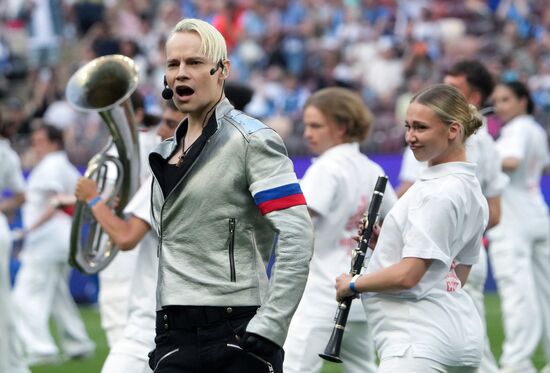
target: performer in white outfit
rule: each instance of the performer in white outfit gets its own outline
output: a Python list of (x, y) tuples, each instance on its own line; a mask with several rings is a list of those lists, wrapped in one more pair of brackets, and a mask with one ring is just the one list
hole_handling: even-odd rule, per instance
[(478, 261), (480, 240), (488, 220), (488, 207), (475, 174), (475, 165), (467, 162), (464, 141), (483, 124), (477, 111), (456, 88), (448, 85), (436, 85), (420, 92), (412, 98), (406, 117), (406, 140), (418, 161), (427, 161), (429, 166), (421, 175), (419, 180), (399, 199), (384, 221), (374, 252), (364, 275), (352, 277), (343, 273), (337, 280), (337, 299), (364, 291), (362, 299), (380, 359), (379, 372), (475, 372), (480, 363), (483, 349), (482, 322), (471, 299), (460, 286), (466, 282), (472, 265)]
[(534, 105), (528, 90), (524, 84), (519, 82), (498, 83), (493, 96), (497, 114), (505, 123), (497, 143), (503, 170), (510, 176), (510, 183), (503, 192), (501, 223), (488, 232), (491, 243), (490, 255), (501, 301), (505, 335), (503, 350), (500, 362), (504, 371), (528, 373), (536, 371), (531, 361), (532, 356), (542, 338), (544, 351), (548, 361), (550, 357), (550, 276), (547, 271), (550, 261), (550, 225), (549, 212), (540, 189), (540, 177), (550, 166), (549, 151), (546, 133), (533, 118)]
[(60, 341), (65, 355), (70, 358), (87, 356), (94, 351), (95, 346), (88, 336), (78, 310), (69, 290), (68, 279), (70, 268), (68, 263), (71, 216), (51, 204), (53, 197), (72, 194), (80, 173), (69, 161), (63, 149), (63, 135), (60, 129), (45, 125), (32, 132), (32, 145), (39, 162), (29, 175), (26, 192), (26, 201), (23, 207), (24, 243), (21, 255), (21, 267), (18, 273), (13, 294), (13, 298), (18, 314), (17, 330), (21, 336), (30, 364), (54, 360), (58, 355), (59, 351), (50, 333), (48, 321), (52, 314), (59, 330)]
[[(117, 246), (123, 250), (129, 250), (135, 247), (139, 241), (137, 263), (133, 277), (129, 297), (129, 314), (122, 336), (111, 348), (102, 369), (101, 373), (111, 373), (128, 372), (145, 373), (151, 371), (148, 365), (148, 352), (154, 349), (156, 306), (155, 300), (158, 266), (157, 250), (158, 239), (155, 232), (150, 229), (150, 223), (151, 177), (144, 182), (126, 207), (125, 212), (129, 217), (127, 221), (119, 219), (103, 201), (97, 203), (91, 208), (94, 216), (113, 240)], [(168, 102), (157, 132), (163, 140), (173, 134), (177, 126), (184, 118), (184, 114), (178, 111), (172, 103)], [(81, 178), (77, 184), (76, 193), (77, 198), (85, 202), (92, 200), (98, 195), (96, 183), (92, 180)]]
[[(488, 229), (498, 224), (500, 216), (500, 197), (503, 189), (508, 182), (508, 177), (502, 172), (496, 145), (488, 132), (485, 119), (483, 126), (466, 141), (466, 153), (468, 161), (476, 164), (476, 174), (489, 205), (489, 218)], [(479, 108), (484, 105), (494, 88), (494, 82), (490, 73), (480, 62), (473, 60), (464, 60), (455, 64), (447, 73), (444, 79), (444, 83), (452, 85), (459, 89), (469, 102)], [(473, 266), (464, 289), (469, 293), (473, 300), (484, 324), (484, 330), (486, 330), (485, 319), (484, 288), (487, 276), (487, 254), (485, 248), (481, 246), (479, 261)], [(399, 176), (401, 183), (397, 190), (402, 194), (417, 180), (422, 170), (427, 167), (426, 162), (418, 162), (408, 147), (403, 154), (403, 160)], [(483, 358), (478, 373), (498, 373), (499, 369), (490, 348), (489, 340), (485, 331), (485, 342)]]
[[(101, 325), (106, 335), (108, 344), (111, 349), (122, 336), (128, 322), (130, 294), (132, 289), (132, 283), (138, 260), (138, 250), (120, 251), (108, 266), (98, 273), (100, 288), (98, 299), (101, 318)], [(138, 131), (138, 135), (140, 158), (140, 186), (150, 174), (148, 163), (148, 154), (160, 141), (154, 128), (161, 118), (145, 113), (143, 96), (135, 91), (130, 98), (135, 112), (136, 127)], [(114, 145), (108, 153), (114, 156), (118, 156)]]
[[(21, 358), (21, 352), (17, 343), (18, 337), (14, 330), (13, 318), (17, 315), (13, 310), (11, 298), (10, 273), (10, 260), (12, 247), (11, 236), (7, 218), (5, 213), (13, 211), (24, 202), (24, 181), (19, 158), (11, 147), (8, 139), (4, 137), (4, 129), (1, 116), (0, 118), (0, 172), (0, 337), (0, 373), (29, 373), (28, 369)], [(9, 197), (3, 197), (2, 193), (8, 190), (12, 193)]]
[[(311, 152), (319, 156), (309, 168), (300, 183), (314, 223), (315, 245), (305, 292), (290, 325), (288, 336), (284, 346), (285, 354), (284, 371), (288, 373), (321, 372), (322, 362), (318, 354), (323, 352), (333, 328), (333, 320), (337, 304), (334, 299), (336, 294), (333, 284), (334, 278), (343, 271), (349, 270), (351, 262), (351, 252), (358, 244), (353, 238), (357, 233), (357, 226), (368, 205), (378, 176), (384, 174), (383, 169), (359, 151), (359, 142), (366, 139), (371, 123), (371, 115), (359, 96), (345, 88), (327, 88), (317, 92), (308, 99), (304, 107), (304, 137)], [(376, 368), (374, 350), (364, 312), (359, 302), (355, 302), (352, 306), (341, 350), (345, 373), (375, 372)], [(382, 217), (387, 214), (397, 198), (389, 185), (381, 209)]]

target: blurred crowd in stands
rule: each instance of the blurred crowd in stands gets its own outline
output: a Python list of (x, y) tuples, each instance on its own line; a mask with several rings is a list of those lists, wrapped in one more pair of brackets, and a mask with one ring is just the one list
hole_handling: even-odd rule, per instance
[[(461, 58), (480, 58), (498, 79), (527, 82), (537, 106), (537, 118), (550, 134), (550, 8), (544, 0), (160, 0), (0, 0), (0, 105), (4, 120), (10, 122), (10, 137), (16, 150), (22, 155), (24, 168), (33, 165), (32, 155), (27, 154), (29, 132), (36, 121), (44, 121), (65, 129), (67, 151), (74, 164), (83, 165), (104, 145), (108, 132), (95, 112), (86, 114), (73, 110), (65, 100), (64, 91), (67, 80), (78, 67), (101, 55), (119, 53), (132, 57), (140, 68), (139, 90), (144, 97), (146, 112), (153, 114), (161, 112), (164, 66), (164, 42), (171, 29), (182, 17), (203, 18), (217, 27), (228, 41), (232, 66), (230, 80), (251, 86), (255, 93), (245, 110), (274, 127), (285, 140), (291, 155), (305, 155), (307, 151), (302, 141), (301, 107), (312, 91), (335, 84), (358, 90), (375, 115), (374, 129), (362, 149), (367, 152), (400, 152), (403, 146), (403, 116), (409, 97), (425, 85), (440, 81), (446, 69)], [(490, 132), (497, 137), (499, 124), (495, 119), (490, 122)]]

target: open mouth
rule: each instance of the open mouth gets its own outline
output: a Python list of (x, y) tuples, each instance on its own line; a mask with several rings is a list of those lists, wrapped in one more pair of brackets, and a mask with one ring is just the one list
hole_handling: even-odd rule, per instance
[(191, 88), (186, 86), (180, 86), (176, 87), (176, 94), (179, 96), (189, 96), (193, 94), (194, 92), (195, 91)]

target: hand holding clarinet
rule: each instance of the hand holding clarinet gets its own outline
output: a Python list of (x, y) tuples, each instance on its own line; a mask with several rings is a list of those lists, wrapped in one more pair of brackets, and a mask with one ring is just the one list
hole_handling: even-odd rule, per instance
[(363, 228), (359, 236), (359, 240), (357, 248), (353, 252), (350, 274), (340, 276), (337, 281), (337, 298), (339, 302), (335, 319), (335, 325), (331, 336), (324, 352), (318, 355), (323, 359), (334, 362), (341, 363), (342, 361), (339, 357), (342, 339), (350, 309), (351, 303), (357, 294), (354, 290), (354, 284), (361, 271), (368, 248), (374, 233), (379, 211), (388, 179), (384, 174), (378, 178), (367, 213), (363, 219)]
[[(336, 295), (336, 301), (341, 302), (348, 297), (354, 297), (359, 298), (360, 292), (350, 287), (350, 283), (354, 279), (354, 275), (350, 273), (344, 273), (336, 278), (336, 282), (335, 287), (337, 292)], [(373, 251), (376, 246), (381, 228), (379, 224), (375, 223), (369, 240), (368, 247)], [(366, 214), (358, 226), (358, 236), (354, 237), (354, 238), (359, 244), (362, 237), (364, 228), (365, 228)], [(369, 251), (368, 250), (365, 258), (369, 257), (370, 259)], [(365, 268), (368, 264), (364, 264)], [(370, 252), (372, 255), (372, 251)]]

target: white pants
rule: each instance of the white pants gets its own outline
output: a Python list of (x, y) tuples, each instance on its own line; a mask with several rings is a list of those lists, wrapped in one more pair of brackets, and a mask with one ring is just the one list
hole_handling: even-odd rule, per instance
[(130, 251), (120, 251), (112, 261), (106, 268), (99, 272), (99, 293), (98, 302), (101, 319), (101, 325), (106, 335), (108, 344), (111, 349), (123, 336), (129, 313), (129, 301), (131, 290), (132, 279), (135, 271), (137, 258), (138, 250), (132, 250)]
[(154, 338), (153, 341), (153, 345), (149, 344), (143, 344), (132, 338), (127, 338), (123, 337), (116, 343), (110, 351), (108, 356), (102, 368), (101, 373), (115, 373), (126, 372), (149, 373), (151, 370), (148, 365), (148, 352), (154, 349)]
[[(102, 329), (104, 330), (109, 348), (111, 348), (122, 338), (128, 317), (128, 295), (129, 288), (124, 286), (120, 286), (117, 284), (100, 280), (100, 290), (98, 303), (99, 307)], [(124, 287), (118, 296), (112, 294), (115, 287), (117, 288)], [(108, 285), (111, 289), (108, 296), (106, 295), (106, 291), (104, 290)]]
[(140, 321), (135, 318), (131, 318), (124, 331), (123, 335), (110, 350), (109, 354), (103, 366), (101, 373), (115, 373), (126, 372), (149, 373), (151, 371), (148, 365), (148, 353), (155, 348), (155, 318), (142, 318)]
[(391, 357), (381, 361), (377, 373), (394, 373), (398, 372), (409, 373), (474, 373), (478, 372), (478, 368), (470, 367), (458, 367), (448, 366), (432, 360), (424, 358), (417, 358), (413, 357), (409, 349), (403, 357)]
[[(491, 241), (490, 254), (494, 274), (500, 296), (505, 336), (502, 355), (500, 360), (501, 366), (511, 372), (515, 371), (524, 373), (535, 372), (531, 359), (541, 339), (546, 356), (550, 358), (550, 274), (549, 270), (550, 256), (550, 247), (549, 226), (538, 230), (544, 234), (529, 235), (521, 232), (536, 231), (532, 229), (522, 229), (507, 226), (503, 227), (499, 225), (490, 232)], [(524, 222), (524, 224), (533, 224), (533, 222)]]
[[(102, 368), (101, 373), (116, 373), (125, 372), (148, 373), (152, 373), (152, 371), (149, 367), (148, 363), (148, 359), (142, 359), (131, 355), (120, 353), (109, 353), (109, 354)], [(121, 342), (120, 339), (117, 344)]]
[(35, 356), (50, 356), (57, 355), (59, 351), (49, 330), (49, 317), (53, 316), (59, 332), (60, 340), (64, 353), (69, 357), (92, 352), (95, 348), (95, 344), (89, 339), (77, 307), (69, 291), (68, 282), (69, 265), (65, 263), (43, 261), (39, 262), (29, 260), (22, 262), (21, 268), (17, 276), (13, 297), (18, 314), (17, 330), (20, 336), (27, 354), (31, 359)]
[(12, 320), (14, 316), (12, 308), (9, 265), (11, 253), (11, 236), (7, 222), (3, 214), (0, 213), (0, 373), (29, 373), (28, 367), (26, 367), (22, 358), (22, 353)]
[[(334, 322), (323, 319), (317, 320), (307, 319), (299, 317), (292, 320), (288, 336), (284, 345), (285, 356), (283, 367), (284, 373), (317, 373), (321, 371), (323, 360), (317, 355), (323, 352), (333, 330)], [(374, 347), (366, 321), (351, 322), (347, 323), (341, 346), (341, 356), (345, 373), (370, 373), (376, 371)]]
[(132, 279), (129, 296), (129, 313), (122, 336), (112, 347), (102, 369), (102, 373), (115, 373), (126, 372), (147, 373), (151, 372), (148, 365), (148, 353), (155, 348), (156, 303), (155, 294), (157, 279), (158, 259), (156, 255), (156, 247), (158, 240), (155, 233), (149, 232), (143, 239), (135, 250), (138, 252), (135, 272)]
[(472, 266), (468, 279), (464, 287), (464, 289), (471, 297), (479, 314), (483, 324), (484, 332), (484, 349), (481, 362), (479, 369), (479, 373), (498, 373), (499, 369), (495, 359), (490, 348), (490, 342), (487, 335), (485, 310), (484, 301), (484, 288), (487, 276), (487, 266), (488, 264), (486, 251), (484, 247), (481, 247), (478, 263)]

